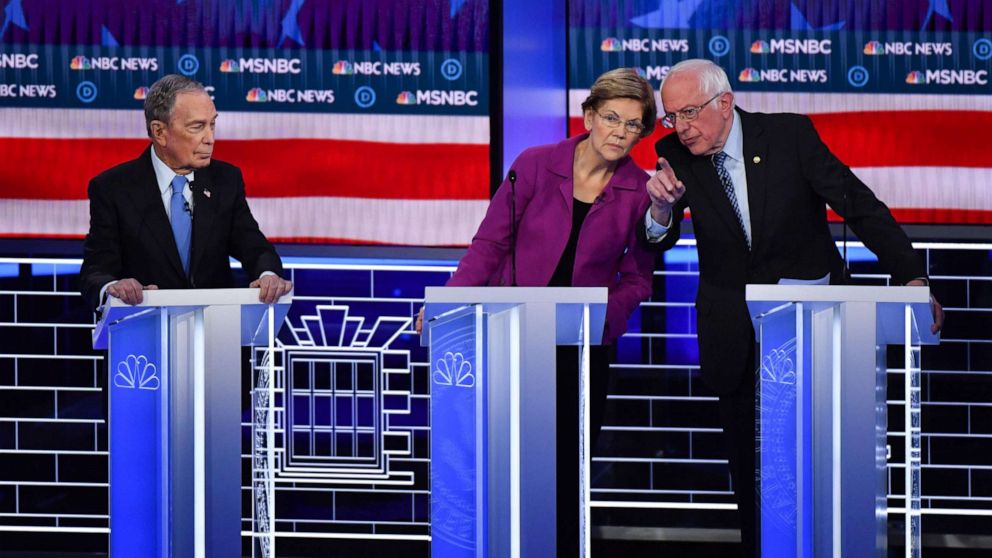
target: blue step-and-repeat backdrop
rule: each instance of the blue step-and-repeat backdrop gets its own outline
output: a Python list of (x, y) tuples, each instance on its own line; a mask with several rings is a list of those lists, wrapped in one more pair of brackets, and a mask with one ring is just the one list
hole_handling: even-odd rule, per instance
[[(673, 0), (576, 0), (569, 2), (569, 74), (571, 131), (582, 130), (580, 104), (597, 75), (619, 66), (634, 67), (656, 87), (672, 65), (685, 58), (709, 58), (727, 71), (741, 109), (760, 112), (795, 112), (808, 114), (827, 145), (891, 207), (899, 221), (918, 223), (992, 223), (992, 154), (983, 148), (985, 131), (992, 123), (992, 4), (965, 0)], [(654, 142), (668, 130), (660, 129), (635, 147), (634, 156), (644, 169), (655, 169)]]

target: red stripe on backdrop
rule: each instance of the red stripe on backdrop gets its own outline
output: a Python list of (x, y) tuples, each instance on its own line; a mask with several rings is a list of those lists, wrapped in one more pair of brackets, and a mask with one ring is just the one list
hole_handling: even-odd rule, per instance
[[(889, 208), (897, 222), (905, 224), (942, 224), (963, 225), (978, 224), (985, 225), (992, 224), (992, 210), (951, 209), (937, 208)], [(827, 209), (827, 218), (829, 222), (842, 223), (841, 218), (833, 210)], [(691, 212), (686, 209), (685, 218), (691, 220)], [(852, 232), (852, 237), (856, 235)]]
[[(817, 114), (810, 115), (820, 136), (838, 158), (851, 167), (918, 166), (992, 168), (992, 152), (986, 146), (986, 130), (992, 129), (992, 112), (969, 111), (880, 111), (864, 112)], [(654, 149), (655, 142), (673, 131), (659, 125), (651, 136), (643, 139), (632, 151), (632, 156), (642, 168), (654, 170), (657, 159)], [(573, 135), (584, 131), (582, 119), (574, 116), (570, 121), (570, 133)]]
[[(238, 165), (244, 172), (248, 196), (255, 197), (329, 196), (380, 199), (489, 199), (489, 146), (473, 144), (395, 144), (334, 140), (275, 140), (227, 140), (217, 142), (214, 155), (219, 159)], [(86, 199), (86, 187), (91, 178), (106, 169), (138, 156), (148, 144), (145, 140), (0, 138), (0, 198), (23, 199)]]
[[(891, 212), (899, 223), (912, 224), (980, 224), (985, 225), (992, 224), (992, 210), (953, 209), (939, 208), (891, 208)], [(832, 211), (828, 210), (828, 220), (835, 222), (841, 222), (840, 218)]]

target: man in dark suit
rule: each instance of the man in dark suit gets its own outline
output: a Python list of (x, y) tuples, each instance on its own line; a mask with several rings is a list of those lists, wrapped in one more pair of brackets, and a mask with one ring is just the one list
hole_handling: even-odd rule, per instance
[(280, 277), (283, 272), (280, 258), (260, 230), (247, 205), (242, 174), (237, 167), (212, 158), (217, 110), (202, 84), (179, 75), (167, 75), (151, 86), (144, 105), (147, 132), (153, 143), (137, 158), (105, 171), (90, 181), (90, 230), (84, 242), (84, 257), (80, 278), (82, 295), (93, 308), (99, 307), (107, 293), (129, 304), (141, 303), (144, 289), (219, 288), (234, 286), (228, 257), (238, 258), (252, 280), (249, 286), (260, 288), (259, 301), (270, 304), (292, 289), (292, 284)]
[[(672, 67), (662, 86), (661, 95), (665, 113), (661, 123), (677, 131), (657, 142), (658, 170), (647, 186), (652, 202), (645, 228), (647, 240), (665, 250), (677, 243), (684, 209), (690, 208), (699, 258), (699, 286), (696, 304), (700, 367), (703, 381), (719, 395), (719, 409), (742, 527), (742, 549), (745, 556), (756, 556), (758, 543), (755, 475), (755, 337), (745, 300), (746, 283), (772, 284), (787, 280), (836, 284), (845, 280), (845, 268), (827, 225), (826, 204), (843, 216), (860, 239), (875, 253), (896, 284), (927, 286), (925, 267), (886, 206), (823, 144), (808, 117), (794, 114), (756, 114), (737, 109), (725, 71), (708, 60), (687, 60)], [(944, 321), (939, 304), (934, 299), (935, 333)]]

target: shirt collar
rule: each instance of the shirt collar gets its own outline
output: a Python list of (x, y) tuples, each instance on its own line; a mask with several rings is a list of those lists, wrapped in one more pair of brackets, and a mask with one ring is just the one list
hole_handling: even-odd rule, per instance
[(722, 150), (729, 158), (739, 162), (743, 160), (743, 134), (740, 119), (735, 110), (732, 113), (733, 122), (730, 133)]
[[(166, 192), (171, 186), (171, 182), (177, 173), (169, 167), (158, 157), (153, 146), (150, 150), (153, 168), (156, 176), (156, 180), (161, 194), (164, 196)], [(194, 181), (194, 172), (191, 172), (185, 176), (190, 184)]]

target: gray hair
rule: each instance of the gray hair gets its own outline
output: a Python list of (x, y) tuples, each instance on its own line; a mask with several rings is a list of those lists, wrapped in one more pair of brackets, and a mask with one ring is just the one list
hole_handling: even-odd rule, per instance
[[(684, 73), (694, 74), (698, 81), (702, 93), (709, 97), (725, 92), (733, 92), (726, 73), (720, 66), (707, 59), (689, 59), (680, 62), (671, 67), (665, 77), (665, 82), (674, 75)], [(665, 86), (663, 80), (661, 88)]]
[(180, 93), (195, 92), (206, 92), (204, 86), (198, 81), (176, 74), (170, 74), (161, 78), (150, 87), (143, 105), (148, 136), (152, 138), (151, 125), (152, 121), (157, 120), (165, 123), (169, 123), (175, 104), (176, 98)]

